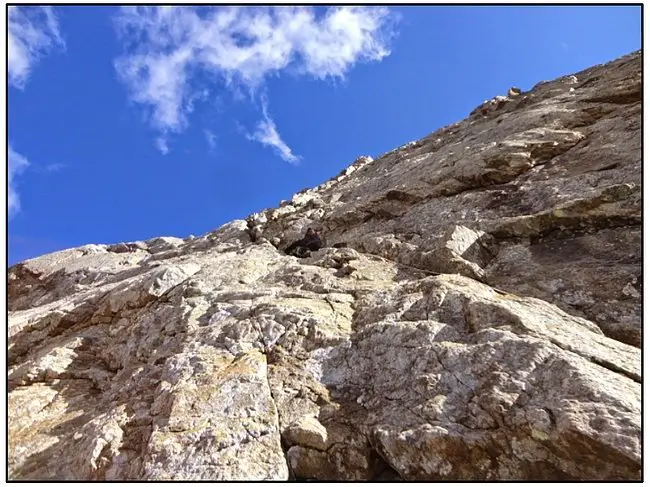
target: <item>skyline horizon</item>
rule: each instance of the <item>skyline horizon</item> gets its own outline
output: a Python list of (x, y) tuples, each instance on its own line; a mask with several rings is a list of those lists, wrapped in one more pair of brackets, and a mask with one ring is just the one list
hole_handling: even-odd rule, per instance
[[(556, 7), (571, 15), (559, 20), (549, 7), (477, 7), (471, 10), (452, 7), (347, 7), (239, 9), (236, 14), (222, 8), (161, 7), (111, 11), (110, 21), (79, 7), (33, 7), (34, 16), (15, 19), (49, 29), (31, 59), (29, 49), (21, 64), (10, 54), (8, 124), (8, 201), (8, 266), (45, 254), (91, 244), (107, 245), (170, 236), (181, 238), (204, 235), (229, 222), (278, 205), (303, 189), (320, 185), (364, 155), (377, 159), (396, 148), (464, 120), (477, 105), (516, 86), (527, 92), (538, 83), (568, 76), (640, 51), (640, 36), (622, 26), (634, 21), (633, 7)], [(420, 61), (420, 49), (433, 23), (444, 30), (442, 38), (456, 40), (456, 51), (443, 51), (453, 76), (435, 77), (435, 69)], [(507, 33), (481, 46), (463, 38), (446, 16), (478, 29), (492, 22), (515, 27), (527, 41), (513, 47)], [(545, 45), (527, 26), (557, 24), (568, 33), (553, 53), (548, 54)], [(98, 57), (79, 34), (93, 28), (104, 41), (104, 57)], [(218, 48), (202, 40), (218, 22), (226, 26)], [(512, 72), (501, 68), (513, 55), (538, 49), (539, 57), (525, 56)], [(99, 74), (93, 86), (69, 66)], [(606, 36), (598, 35), (599, 26), (615, 22), (622, 27)], [(590, 51), (570, 56), (576, 38)], [(338, 45), (337, 33), (345, 32), (347, 52)], [(423, 79), (431, 69), (433, 89)], [(104, 100), (94, 97), (93, 87), (104, 93)], [(456, 52), (471, 55), (464, 65)], [(318, 36), (333, 44), (312, 44)], [(515, 50), (513, 54), (499, 50), (504, 44)], [(476, 77), (482, 66), (491, 70)], [(95, 165), (83, 164), (90, 157), (95, 159)], [(620, 13), (619, 17), (609, 15), (610, 8)], [(290, 34), (281, 26), (294, 26)], [(538, 33), (552, 38), (556, 32)], [(305, 119), (303, 106), (311, 106)], [(59, 114), (69, 118), (61, 125)], [(37, 146), (24, 141), (41, 140)]]

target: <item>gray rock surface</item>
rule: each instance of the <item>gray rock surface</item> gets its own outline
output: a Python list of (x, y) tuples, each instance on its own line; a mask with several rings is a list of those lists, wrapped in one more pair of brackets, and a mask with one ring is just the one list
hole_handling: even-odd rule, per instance
[[(641, 479), (641, 52), (524, 91), (516, 88), (481, 105), (466, 119), (374, 159), (363, 156), (333, 179), (297, 194), (279, 206), (227, 224), (203, 236), (183, 239), (169, 237), (111, 245), (88, 245), (43, 256), (16, 265), (8, 271), (9, 478), (45, 480), (260, 480), (264, 479), (383, 480), (636, 480)], [(324, 232), (329, 246), (302, 260), (281, 251), (308, 226)]]

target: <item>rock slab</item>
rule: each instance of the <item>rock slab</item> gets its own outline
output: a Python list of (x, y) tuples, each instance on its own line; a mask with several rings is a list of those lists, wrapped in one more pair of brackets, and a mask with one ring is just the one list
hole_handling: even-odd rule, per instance
[[(25, 261), (8, 270), (9, 479), (20, 480), (597, 480), (620, 481), (641, 479), (641, 51), (526, 90), (515, 88), (482, 104), (464, 120), (374, 159), (361, 156), (339, 175), (317, 187), (300, 192), (278, 206), (229, 223), (206, 235), (184, 239), (164, 237), (141, 242), (83, 246)], [(330, 246), (300, 260), (281, 251), (309, 225), (324, 233)]]

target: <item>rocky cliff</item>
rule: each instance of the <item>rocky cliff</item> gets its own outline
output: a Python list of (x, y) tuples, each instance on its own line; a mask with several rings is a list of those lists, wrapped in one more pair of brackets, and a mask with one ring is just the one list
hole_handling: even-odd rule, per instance
[[(381, 156), (360, 158), (336, 177), (270, 209), (230, 223), (199, 238), (159, 238), (143, 242), (86, 246), (47, 255), (12, 266), (8, 275), (9, 331), (9, 478), (17, 479), (382, 479), (426, 480), (637, 479), (641, 478), (641, 52), (636, 52), (613, 62), (487, 101), (462, 121)], [(309, 226), (322, 231), (329, 246), (301, 260), (281, 252)]]

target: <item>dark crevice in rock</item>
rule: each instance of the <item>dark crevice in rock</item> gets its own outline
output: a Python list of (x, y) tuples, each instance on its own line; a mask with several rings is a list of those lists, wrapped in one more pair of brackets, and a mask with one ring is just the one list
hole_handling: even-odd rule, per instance
[(643, 382), (640, 375), (633, 372), (634, 371), (627, 370), (607, 360), (580, 351), (571, 346), (554, 339), (551, 337), (547, 337), (551, 343), (566, 351), (573, 353), (588, 360), (596, 365), (603, 367), (615, 373), (620, 374), (640, 384)]
[[(291, 481), (295, 481), (312, 480), (312, 479), (307, 479), (297, 478), (293, 469), (290, 461), (288, 456), (288, 452), (292, 445), (289, 445), (281, 436), (281, 447), (285, 461), (287, 466), (288, 474), (288, 478), (287, 480)], [(318, 479), (313, 479), (314, 480)]]
[(591, 356), (593, 357), (584, 357), (588, 358), (595, 364), (605, 368), (611, 371), (625, 376), (631, 379), (640, 384), (642, 383), (641, 375), (628, 371), (613, 363), (609, 361)]
[(372, 447), (372, 453), (375, 458), (373, 469), (373, 476), (372, 480), (378, 481), (385, 480), (401, 481), (406, 480), (390, 462), (390, 456), (375, 433), (368, 436), (369, 445)]
[(402, 481), (404, 480), (400, 474), (375, 450), (373, 450), (373, 463), (370, 481), (380, 481), (391, 482)]
[(391, 190), (386, 194), (385, 199), (389, 201), (395, 201), (414, 204), (422, 201), (423, 197), (406, 192), (398, 190)]
[(286, 464), (289, 477), (287, 480), (296, 480), (288, 455), (288, 451), (290, 447), (284, 439), (282, 435), (282, 430), (280, 422), (280, 409), (278, 406), (277, 400), (273, 392), (273, 388), (269, 376), (269, 366), (275, 364), (277, 361), (277, 356), (274, 352), (276, 347), (272, 347), (268, 350), (262, 350), (267, 364), (266, 380), (269, 391), (271, 402), (275, 410), (275, 422), (274, 426), (277, 434), (280, 438), (280, 442), (283, 455)]

